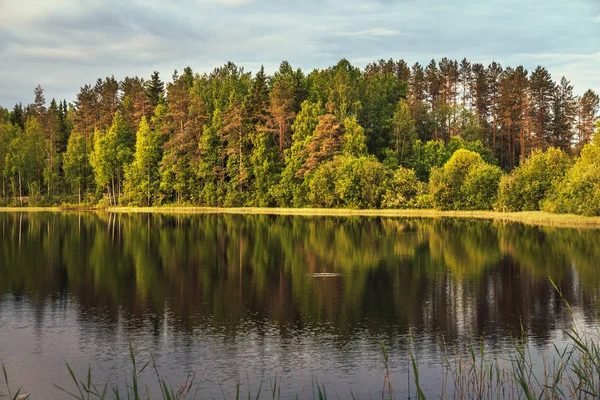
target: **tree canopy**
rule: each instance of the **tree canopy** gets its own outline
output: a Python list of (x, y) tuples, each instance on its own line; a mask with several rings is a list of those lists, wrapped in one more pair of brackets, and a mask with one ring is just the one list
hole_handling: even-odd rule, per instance
[(595, 160), (600, 134), (596, 134), (600, 97), (590, 89), (578, 97), (566, 76), (556, 82), (545, 67), (537, 66), (531, 73), (521, 66), (505, 67), (494, 61), (488, 65), (444, 58), (410, 66), (404, 60), (378, 60), (361, 69), (342, 58), (336, 65), (306, 73), (284, 61), (271, 76), (262, 67), (253, 74), (230, 62), (207, 73), (194, 72), (189, 66), (165, 79), (156, 71), (149, 77), (125, 77), (121, 82), (110, 76), (82, 86), (73, 104), (48, 98), (41, 85), (35, 86), (30, 104), (18, 103), (11, 109), (0, 108), (0, 203), (20, 205), (72, 203), (123, 205), (185, 204), (207, 206), (350, 207), (354, 208), (429, 207), (456, 209), (546, 210), (595, 214)]

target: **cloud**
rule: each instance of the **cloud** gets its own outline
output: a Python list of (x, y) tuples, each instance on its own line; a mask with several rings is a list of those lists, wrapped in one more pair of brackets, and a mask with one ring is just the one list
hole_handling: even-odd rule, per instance
[(594, 22), (599, 23), (600, 23), (600, 15), (599, 15), (593, 18), (593, 20)]
[(246, 5), (251, 3), (255, 0), (217, 0), (218, 3), (221, 3), (230, 6), (237, 7)]
[(166, 81), (174, 70), (190, 65), (195, 71), (206, 72), (230, 60), (253, 71), (263, 63), (270, 73), (283, 59), (307, 71), (332, 65), (344, 57), (362, 67), (371, 61), (383, 58), (403, 58), (410, 64), (448, 57), (487, 63), (496, 60), (505, 66), (526, 63), (530, 69), (539, 63), (551, 66), (553, 75), (563, 73), (578, 86), (600, 88), (599, 80), (592, 71), (598, 68), (597, 54), (600, 48), (592, 38), (600, 34), (597, 16), (592, 21), (589, 15), (598, 15), (598, 7), (591, 0), (574, 0), (567, 8), (562, 0), (503, 0), (501, 6), (475, 0), (457, 0), (450, 2), (431, 0), (381, 0), (370, 2), (359, 0), (173, 0), (169, 2), (158, 0), (53, 0), (0, 0), (0, 105), (8, 107), (19, 101), (31, 102), (33, 89), (39, 82), (46, 90), (46, 96), (73, 100), (80, 87), (101, 77), (113, 75), (118, 79), (134, 75), (148, 77), (153, 70), (159, 70)]
[(399, 31), (391, 29), (375, 28), (373, 29), (365, 30), (361, 31), (347, 32), (339, 32), (338, 35), (341, 36), (394, 36), (399, 35), (402, 33)]

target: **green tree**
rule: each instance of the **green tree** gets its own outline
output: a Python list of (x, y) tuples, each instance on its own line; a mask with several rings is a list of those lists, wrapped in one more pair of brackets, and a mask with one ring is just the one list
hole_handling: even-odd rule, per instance
[(397, 108), (397, 104), (402, 97), (406, 97), (406, 83), (401, 83), (396, 76), (390, 72), (386, 73), (377, 72), (369, 76), (365, 81), (365, 92), (360, 122), (364, 125), (368, 143), (369, 152), (383, 158), (386, 150), (388, 147), (393, 135), (393, 122)]
[(10, 158), (11, 144), (12, 140), (18, 135), (22, 134), (19, 127), (7, 122), (0, 124), (0, 173), (2, 176), (2, 198), (6, 199), (8, 195), (8, 180), (10, 177), (10, 172), (7, 166), (9, 156)]
[(243, 109), (242, 105), (232, 92), (229, 106), (225, 111), (223, 118), (223, 122), (219, 130), (219, 135), (225, 146), (226, 167), (229, 184), (225, 204), (230, 206), (234, 205), (239, 206), (243, 205), (245, 201), (245, 191), (249, 179), (248, 140), (245, 134), (244, 129)]
[(587, 90), (581, 97), (579, 101), (577, 127), (579, 144), (579, 148), (591, 142), (591, 140), (594, 128), (594, 123), (597, 117), (598, 111), (600, 107), (600, 96), (591, 90)]
[(365, 134), (365, 130), (357, 121), (356, 117), (352, 116), (344, 120), (344, 127), (343, 142), (341, 150), (344, 154), (356, 157), (365, 156), (367, 155), (367, 146), (366, 144), (367, 140)]
[(566, 151), (571, 151), (574, 134), (574, 126), (577, 113), (577, 104), (576, 99), (573, 93), (573, 87), (567, 79), (563, 77), (560, 82), (560, 84), (556, 86), (553, 98), (552, 105), (551, 142), (552, 146), (558, 147)]
[(396, 109), (393, 116), (392, 125), (392, 130), (393, 134), (388, 147), (391, 151), (390, 155), (394, 158), (393, 162), (389, 161), (389, 164), (394, 166), (406, 164), (408, 159), (411, 157), (411, 152), (416, 139), (416, 130), (415, 121), (412, 117), (410, 109), (408, 105), (404, 100), (400, 100), (397, 105)]
[(145, 90), (147, 98), (149, 99), (152, 106), (155, 107), (158, 105), (161, 97), (164, 93), (164, 82), (160, 78), (158, 71), (154, 71), (151, 76), (150, 80), (147, 81), (145, 85)]
[(110, 205), (118, 205), (122, 190), (122, 182), (125, 170), (132, 160), (131, 140), (132, 134), (128, 125), (120, 112), (116, 112), (110, 129), (106, 132), (97, 130), (94, 135), (94, 148), (90, 156), (90, 164), (93, 170), (96, 184), (98, 189), (106, 189)]
[(530, 114), (532, 121), (533, 134), (534, 140), (533, 145), (534, 149), (544, 149), (551, 143), (552, 106), (552, 102), (555, 90), (555, 85), (551, 78), (550, 74), (545, 68), (538, 66), (532, 73), (530, 77), (530, 89), (531, 93)]
[(432, 168), (436, 167), (440, 167), (449, 159), (450, 155), (444, 144), (441, 140), (429, 141), (425, 143), (418, 140), (413, 144), (412, 153), (412, 157), (409, 166), (414, 169), (418, 179), (424, 182), (428, 182)]
[(324, 109), (320, 103), (313, 103), (309, 101), (302, 102), (302, 107), (295, 119), (291, 128), (292, 132), (292, 144), (290, 148), (286, 150), (285, 165), (281, 175), (281, 179), (274, 190), (274, 196), (279, 206), (290, 206), (299, 207), (306, 204), (307, 187), (303, 183), (304, 174), (303, 169), (307, 156), (307, 148), (312, 138), (319, 123), (320, 117), (324, 113)]
[(88, 149), (86, 147), (86, 138), (82, 135), (78, 133), (73, 133), (69, 138), (67, 149), (64, 155), (63, 164), (65, 179), (72, 193), (77, 193), (78, 204), (82, 202), (82, 198), (93, 178), (90, 164), (89, 163)]
[(133, 157), (133, 162), (125, 169), (124, 197), (133, 204), (149, 206), (156, 202), (160, 183), (160, 178), (158, 165), (162, 155), (162, 145), (161, 136), (149, 126), (146, 118), (142, 117), (136, 136), (136, 140), (135, 151)]
[(5, 162), (5, 167), (12, 182), (13, 194), (16, 198), (18, 194), (20, 204), (23, 205), (25, 193), (30, 196), (30, 202), (35, 201), (40, 194), (43, 180), (43, 172), (47, 162), (46, 155), (46, 139), (40, 123), (36, 117), (29, 117), (25, 125), (25, 130), (23, 134), (17, 134), (10, 142)]

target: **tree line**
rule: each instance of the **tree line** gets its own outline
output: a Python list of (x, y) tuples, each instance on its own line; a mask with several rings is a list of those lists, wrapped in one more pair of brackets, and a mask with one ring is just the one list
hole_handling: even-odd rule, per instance
[[(489, 65), (444, 59), (424, 65), (416, 63), (410, 68), (405, 61), (381, 60), (359, 69), (344, 59), (328, 69), (316, 69), (307, 74), (284, 61), (271, 77), (262, 68), (254, 75), (230, 62), (207, 73), (194, 73), (190, 67), (175, 73), (166, 85), (156, 71), (147, 79), (136, 77), (98, 79), (94, 85), (83, 85), (72, 104), (53, 100), (47, 106), (42, 86), (36, 87), (31, 105), (16, 104), (11, 111), (0, 108), (0, 172), (2, 176), (1, 201), (5, 204), (45, 204), (156, 205), (173, 203), (208, 206), (244, 206), (389, 208), (426, 207), (469, 209), (479, 208), (530, 209), (531, 205), (509, 204), (506, 190), (511, 190), (532, 156), (560, 153), (568, 167), (544, 185), (537, 209), (546, 201), (549, 210), (593, 214), (597, 211), (573, 209), (559, 202), (557, 178), (565, 181), (570, 172), (583, 162), (597, 163), (592, 144), (600, 99), (591, 89), (577, 97), (566, 77), (555, 83), (548, 71), (540, 66), (530, 73), (523, 66), (504, 68), (496, 61)], [(545, 200), (552, 190), (554, 203)]]

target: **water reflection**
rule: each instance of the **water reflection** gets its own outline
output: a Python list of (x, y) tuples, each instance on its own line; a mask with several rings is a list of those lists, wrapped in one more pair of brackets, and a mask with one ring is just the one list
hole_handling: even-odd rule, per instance
[[(460, 343), (472, 336), (485, 336), (491, 346), (501, 346), (510, 335), (519, 334), (522, 325), (539, 346), (543, 346), (571, 322), (548, 278), (559, 284), (566, 299), (588, 319), (598, 310), (599, 290), (600, 230), (563, 229), (460, 219), (352, 218), (251, 215), (187, 215), (84, 213), (0, 213), (0, 320), (12, 323), (22, 317), (29, 326), (31, 346), (42, 350), (51, 321), (66, 324), (64, 329), (77, 331), (83, 349), (93, 341), (96, 348), (87, 358), (105, 356), (116, 338), (137, 337), (145, 349), (164, 352), (164, 362), (194, 367), (194, 356), (204, 348), (203, 361), (254, 359), (259, 361), (243, 365), (255, 372), (274, 362), (271, 345), (275, 343), (283, 349), (276, 358), (291, 371), (310, 354), (327, 354), (337, 360), (334, 368), (342, 372), (377, 363), (379, 339), (401, 343), (411, 326), (421, 340), (433, 343), (442, 334), (448, 342)], [(0, 341), (0, 358), (12, 357), (11, 336)], [(365, 386), (378, 387), (381, 382), (378, 374)], [(315, 365), (315, 372), (328, 374), (327, 365)], [(332, 273), (336, 275), (314, 277), (313, 273)], [(178, 354), (181, 347), (193, 350)]]

